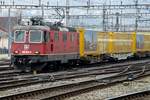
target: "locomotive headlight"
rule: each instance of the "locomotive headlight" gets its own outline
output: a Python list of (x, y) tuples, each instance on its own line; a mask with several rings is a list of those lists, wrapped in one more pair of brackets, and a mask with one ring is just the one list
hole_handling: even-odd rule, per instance
[(15, 50), (14, 53), (17, 54), (20, 52), (17, 50)]
[(35, 54), (40, 54), (40, 52), (39, 51), (35, 51)]

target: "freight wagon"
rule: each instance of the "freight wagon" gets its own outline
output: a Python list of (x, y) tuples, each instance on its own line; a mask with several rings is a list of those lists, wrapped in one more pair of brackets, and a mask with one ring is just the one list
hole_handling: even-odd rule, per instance
[(80, 42), (80, 56), (84, 57), (85, 58), (91, 59), (95, 58), (100, 61), (101, 60), (114, 60), (127, 59), (133, 57), (143, 57), (150, 56), (150, 32), (101, 32), (89, 30), (85, 30), (83, 28), (80, 34), (81, 35)]

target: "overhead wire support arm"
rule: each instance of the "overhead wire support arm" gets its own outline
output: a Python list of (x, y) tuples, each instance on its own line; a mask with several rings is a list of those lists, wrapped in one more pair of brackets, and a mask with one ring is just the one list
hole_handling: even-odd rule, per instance
[[(105, 9), (136, 9), (137, 7), (141, 9), (146, 9), (150, 8), (150, 4), (140, 4), (136, 5), (132, 4), (130, 5), (105, 5)], [(43, 5), (44, 10), (48, 9), (46, 10), (57, 8), (67, 8), (65, 7), (72, 8), (77, 8), (92, 9), (99, 10), (103, 10), (103, 5), (92, 5), (88, 6), (88, 5), (83, 6), (85, 5), (81, 6), (57, 6), (47, 5)], [(9, 9), (7, 8), (16, 9), (40, 9), (43, 7), (39, 5), (0, 5), (0, 8), (3, 9)]]

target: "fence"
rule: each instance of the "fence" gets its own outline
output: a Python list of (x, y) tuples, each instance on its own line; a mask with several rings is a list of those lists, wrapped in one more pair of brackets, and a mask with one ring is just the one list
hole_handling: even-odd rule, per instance
[(8, 49), (4, 48), (0, 48), (0, 54), (8, 54)]

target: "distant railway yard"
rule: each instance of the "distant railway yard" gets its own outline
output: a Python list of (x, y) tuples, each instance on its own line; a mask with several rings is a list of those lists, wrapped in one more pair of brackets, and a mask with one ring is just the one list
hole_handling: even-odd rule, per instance
[[(29, 73), (23, 73), (18, 70), (16, 70), (11, 66), (10, 68), (9, 65), (9, 61), (1, 61), (0, 70), (0, 99), (3, 100), (18, 100), (22, 99), (27, 100), (48, 100), (46, 99), (55, 100), (110, 100), (132, 100), (136, 98), (148, 98), (150, 89), (149, 83), (150, 77), (149, 78), (150, 72), (150, 62), (149, 58), (145, 59), (137, 60), (128, 61), (130, 60), (120, 61), (115, 63), (109, 62), (105, 62), (98, 64), (84, 65), (58, 71), (54, 71), (47, 73), (39, 73), (35, 74)], [(140, 99), (143, 100), (145, 99)]]

